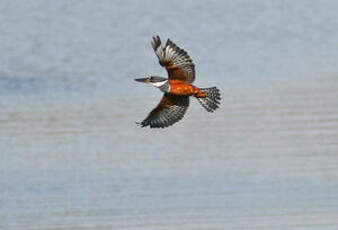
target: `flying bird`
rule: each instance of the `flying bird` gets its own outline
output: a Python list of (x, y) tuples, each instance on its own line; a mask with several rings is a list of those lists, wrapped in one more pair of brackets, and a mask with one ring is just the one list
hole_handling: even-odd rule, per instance
[(195, 97), (208, 112), (214, 112), (218, 107), (220, 103), (220, 92), (216, 87), (206, 88), (199, 88), (193, 85), (192, 84), (195, 79), (195, 67), (193, 62), (186, 51), (180, 48), (169, 39), (167, 41), (164, 47), (162, 47), (160, 37), (156, 35), (151, 43), (153, 49), (159, 60), (159, 64), (167, 69), (168, 78), (165, 78), (157, 76), (147, 76), (149, 77), (135, 79), (135, 81), (146, 83), (154, 86), (161, 90), (164, 94), (160, 102), (149, 114), (142, 122), (138, 123), (143, 127), (150, 126), (150, 128), (164, 128), (172, 125), (183, 118), (189, 105), (189, 97)]

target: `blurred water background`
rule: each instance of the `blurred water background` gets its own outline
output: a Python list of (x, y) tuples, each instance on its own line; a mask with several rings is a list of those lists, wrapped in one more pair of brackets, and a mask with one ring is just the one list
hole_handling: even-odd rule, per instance
[[(132, 1), (2, 0), (0, 6), (0, 229), (12, 230), (49, 229), (296, 229), (338, 229), (338, 64), (338, 2), (326, 0), (273, 1), (253, 0), (223, 1)], [(194, 99), (183, 121), (167, 129), (154, 130), (139, 128), (134, 122), (142, 120), (161, 98), (161, 94), (157, 89), (137, 83), (133, 79), (151, 74), (166, 76), (165, 70), (160, 67), (150, 45), (151, 36), (159, 34), (164, 42), (169, 37), (188, 52), (196, 64), (197, 76), (195, 84), (201, 87), (218, 86), (222, 92), (222, 107), (213, 114), (207, 113)]]

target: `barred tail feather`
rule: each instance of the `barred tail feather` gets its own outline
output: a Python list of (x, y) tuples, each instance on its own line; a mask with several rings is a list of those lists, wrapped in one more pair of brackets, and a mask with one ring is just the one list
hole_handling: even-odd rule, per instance
[(206, 97), (204, 98), (197, 98), (201, 105), (209, 112), (213, 112), (219, 107), (220, 101), (221, 99), (219, 90), (215, 87), (210, 87), (212, 88), (200, 88), (200, 90), (204, 92), (206, 95)]

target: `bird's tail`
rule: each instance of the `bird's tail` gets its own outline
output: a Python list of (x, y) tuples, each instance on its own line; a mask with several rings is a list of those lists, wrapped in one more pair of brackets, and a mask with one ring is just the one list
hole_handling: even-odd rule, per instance
[(206, 94), (206, 97), (202, 98), (197, 98), (201, 105), (209, 112), (214, 112), (218, 107), (220, 103), (221, 98), (220, 95), (220, 91), (216, 87), (213, 87), (209, 88), (200, 88), (200, 90)]

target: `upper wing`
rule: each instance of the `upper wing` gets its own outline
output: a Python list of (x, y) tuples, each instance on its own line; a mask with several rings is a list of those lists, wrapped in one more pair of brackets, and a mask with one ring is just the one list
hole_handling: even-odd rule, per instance
[(189, 105), (189, 96), (180, 96), (168, 94), (164, 94), (160, 102), (141, 123), (141, 127), (149, 126), (152, 128), (162, 128), (167, 127), (177, 122), (182, 119)]
[(161, 37), (157, 36), (153, 38), (151, 44), (156, 54), (159, 59), (159, 63), (166, 68), (168, 73), (169, 79), (175, 79), (190, 83), (194, 82), (195, 76), (195, 70), (193, 62), (185, 50), (178, 48), (175, 43), (168, 39), (164, 48), (162, 47), (160, 38)]

